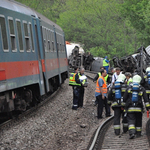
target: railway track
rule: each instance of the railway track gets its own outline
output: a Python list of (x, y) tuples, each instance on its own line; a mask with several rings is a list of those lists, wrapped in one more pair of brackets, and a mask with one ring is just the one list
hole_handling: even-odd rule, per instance
[(89, 150), (101, 150), (104, 138), (107, 131), (110, 126), (113, 122), (113, 120), (114, 116), (111, 116), (111, 117), (104, 121), (98, 128), (95, 132), (91, 139), (89, 144), (87, 148)]
[(117, 137), (114, 133), (113, 122), (113, 116), (104, 121), (94, 133), (94, 134), (91, 139), (87, 148), (89, 150), (125, 150), (130, 149), (137, 150), (135, 149), (144, 150), (149, 150), (150, 148), (149, 142), (150, 142), (150, 121), (146, 116), (146, 113), (144, 113), (143, 116), (142, 136), (138, 138), (133, 139), (129, 139), (129, 135), (127, 131), (127, 133), (122, 133), (118, 136)]
[(148, 150), (150, 149), (146, 133), (146, 125), (149, 118), (148, 119), (146, 113), (143, 113), (142, 126), (142, 136), (137, 138), (136, 137), (133, 139), (129, 139), (129, 133), (127, 132), (128, 133), (123, 133), (118, 136), (117, 137), (114, 133), (114, 129), (113, 125), (111, 126), (110, 127), (107, 132), (104, 139), (103, 145), (101, 150), (130, 150), (128, 149), (137, 150)]
[(6, 127), (8, 127), (12, 124), (18, 121), (19, 120), (20, 120), (30, 114), (38, 110), (41, 106), (45, 105), (48, 101), (56, 95), (57, 95), (60, 89), (60, 86), (56, 91), (49, 96), (44, 99), (46, 100), (44, 100), (36, 105), (37, 106), (32, 107), (26, 111), (22, 113), (17, 116), (13, 117), (13, 118), (6, 121), (0, 124), (0, 130)]

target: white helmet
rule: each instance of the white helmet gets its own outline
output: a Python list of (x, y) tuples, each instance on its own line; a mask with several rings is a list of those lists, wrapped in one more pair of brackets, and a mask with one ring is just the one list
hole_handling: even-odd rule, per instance
[(120, 74), (117, 79), (118, 82), (122, 82), (122, 84), (125, 80), (126, 76), (124, 74)]
[(150, 72), (150, 67), (147, 67), (146, 70), (146, 72)]
[(139, 75), (135, 75), (133, 78), (133, 83), (140, 83), (142, 79)]

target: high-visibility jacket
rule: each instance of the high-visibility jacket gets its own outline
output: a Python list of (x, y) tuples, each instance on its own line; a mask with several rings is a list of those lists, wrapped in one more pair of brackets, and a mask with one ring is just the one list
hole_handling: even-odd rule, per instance
[(127, 80), (127, 85), (128, 85), (133, 82), (133, 79), (131, 78), (129, 78), (128, 82)]
[(106, 59), (103, 59), (103, 66), (109, 66), (109, 63), (106, 62)]
[(101, 93), (100, 89), (99, 82), (98, 82), (100, 78), (102, 79), (104, 83), (102, 87), (102, 91), (104, 94), (107, 93), (107, 85), (105, 80), (104, 77), (100, 76), (97, 81), (96, 86), (96, 88), (95, 92), (100, 93)]
[(81, 84), (76, 83), (75, 78), (76, 73), (71, 73), (70, 76), (69, 81), (69, 85), (72, 86), (81, 86)]
[[(108, 73), (104, 78), (106, 82), (107, 82), (109, 75), (108, 77)], [(101, 74), (101, 73), (99, 72), (98, 74), (100, 78)]]

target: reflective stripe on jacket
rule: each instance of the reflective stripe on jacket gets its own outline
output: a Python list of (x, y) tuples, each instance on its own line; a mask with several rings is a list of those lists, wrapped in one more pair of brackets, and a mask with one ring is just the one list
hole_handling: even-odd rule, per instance
[(99, 82), (98, 82), (100, 78), (102, 79), (104, 83), (102, 87), (102, 91), (104, 94), (107, 93), (107, 85), (105, 80), (104, 77), (100, 76), (97, 81), (96, 86), (96, 88), (95, 92), (100, 93), (101, 93), (100, 89)]
[(128, 85), (133, 82), (132, 78), (129, 78), (128, 82), (127, 80), (127, 85)]
[(69, 81), (69, 85), (72, 86), (81, 86), (81, 84), (76, 83), (75, 78), (76, 73), (71, 73), (70, 76)]

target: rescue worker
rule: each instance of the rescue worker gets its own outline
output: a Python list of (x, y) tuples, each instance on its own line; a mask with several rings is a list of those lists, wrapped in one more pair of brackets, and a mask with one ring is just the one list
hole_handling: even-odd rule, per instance
[(113, 75), (115, 73), (116, 69), (112, 67), (110, 70), (110, 74)]
[(72, 86), (73, 92), (73, 104), (72, 108), (73, 110), (77, 110), (78, 104), (78, 96), (76, 90), (76, 86), (80, 86), (80, 84), (77, 84), (75, 80), (75, 76), (78, 72), (78, 67), (74, 67), (74, 73), (71, 73), (70, 75), (69, 82), (69, 86)]
[[(96, 82), (97, 80), (101, 75), (101, 70), (106, 68), (102, 66), (101, 68), (100, 66), (100, 72), (97, 73), (93, 80), (93, 82)], [(105, 78), (104, 76), (105, 81), (108, 83), (110, 83), (110, 78), (108, 74), (107, 74)]]
[(126, 78), (126, 82), (124, 82), (128, 85), (132, 83), (133, 81), (131, 77), (132, 76), (130, 72), (126, 72), (125, 74)]
[[(93, 80), (93, 82), (96, 82), (101, 75), (101, 70), (105, 68), (102, 66), (100, 68), (100, 72), (97, 73)], [(104, 77), (105, 80), (108, 85), (110, 82), (110, 78), (108, 74), (107, 73), (106, 77)], [(96, 98), (94, 106), (96, 106), (98, 103), (97, 99)]]
[(78, 97), (78, 105), (77, 103), (78, 106), (76, 107), (83, 107), (84, 92), (84, 85), (86, 81), (87, 80), (80, 80), (80, 77), (84, 75), (84, 73), (85, 69), (83, 68), (81, 68), (79, 74), (78, 72), (75, 76), (75, 80), (77, 84), (80, 84), (80, 86), (77, 86), (77, 90), (76, 91), (78, 94), (77, 93)]
[(101, 69), (101, 75), (98, 79), (96, 83), (96, 85), (95, 96), (98, 102), (97, 113), (97, 117), (98, 119), (102, 119), (103, 118), (102, 116), (103, 108), (104, 103), (105, 105), (106, 117), (110, 116), (110, 114), (108, 112), (107, 97), (106, 99), (107, 90), (107, 86), (106, 82), (104, 78), (107, 74), (107, 72), (104, 68), (102, 71)]
[(125, 110), (127, 114), (128, 127), (129, 131), (130, 139), (133, 139), (135, 137), (135, 133), (137, 137), (141, 136), (142, 124), (142, 120), (143, 106), (142, 97), (143, 97), (145, 104), (147, 110), (149, 111), (150, 107), (150, 104), (147, 97), (145, 89), (140, 85), (141, 79), (142, 78), (138, 75), (135, 75), (133, 78), (133, 84), (127, 88), (127, 89), (123, 97), (124, 102), (126, 102)]
[(118, 77), (121, 73), (121, 72), (120, 68), (116, 68), (116, 72), (112, 75), (112, 79), (111, 86), (113, 86)]
[(142, 82), (141, 85), (145, 88), (149, 101), (150, 99), (150, 67), (148, 67), (147, 66), (146, 71), (144, 78), (141, 82)]
[(125, 83), (125, 78), (126, 78), (124, 74), (120, 74), (118, 77), (117, 81), (115, 83), (111, 89), (108, 94), (108, 100), (111, 101), (112, 101), (112, 106), (111, 104), (113, 111), (114, 109), (114, 131), (116, 135), (119, 135), (120, 133), (120, 119), (122, 115), (123, 121), (122, 119), (123, 127), (123, 131), (124, 133), (128, 131), (128, 127), (127, 120), (128, 119), (124, 118), (124, 114), (123, 110), (124, 112), (125, 103), (123, 101), (123, 96), (125, 92), (127, 85)]
[(103, 60), (103, 65), (107, 72), (108, 74), (109, 64), (109, 60), (107, 60), (107, 56), (105, 56), (105, 58)]

